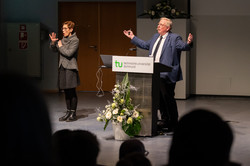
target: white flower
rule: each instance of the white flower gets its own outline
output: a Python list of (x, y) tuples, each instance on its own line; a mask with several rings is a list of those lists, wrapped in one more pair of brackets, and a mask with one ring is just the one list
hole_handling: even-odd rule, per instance
[(174, 9), (172, 9), (171, 12), (173, 14), (177, 11)]
[(117, 108), (113, 110), (113, 114), (118, 114), (118, 108)]
[(112, 103), (112, 108), (115, 108), (116, 107), (116, 103)]
[(114, 97), (117, 98), (119, 97), (119, 93), (116, 93)]
[(111, 119), (112, 115), (112, 114), (109, 110), (106, 115), (106, 119), (109, 119), (107, 120)]
[(120, 93), (120, 91), (118, 87), (116, 87), (111, 91), (114, 93)]
[(155, 5), (157, 6), (155, 7), (160, 7), (161, 5), (161, 3), (159, 3)]
[(112, 110), (108, 107), (107, 106), (106, 110), (103, 110), (103, 114), (107, 114), (106, 113)]
[(123, 120), (122, 116), (118, 116), (117, 119), (119, 122), (122, 122)]
[(120, 102), (122, 104), (125, 102), (124, 99), (121, 99)]
[(155, 11), (152, 11), (151, 14), (153, 17), (155, 15)]
[(101, 117), (97, 117), (97, 121), (102, 121), (102, 118)]
[(127, 121), (127, 124), (132, 124), (133, 122), (133, 120), (130, 116)]
[(123, 109), (125, 110), (124, 114), (130, 116), (132, 114), (131, 111), (127, 110), (129, 109)]
[(137, 118), (139, 116), (139, 112), (138, 111), (134, 111), (132, 116), (133, 118)]

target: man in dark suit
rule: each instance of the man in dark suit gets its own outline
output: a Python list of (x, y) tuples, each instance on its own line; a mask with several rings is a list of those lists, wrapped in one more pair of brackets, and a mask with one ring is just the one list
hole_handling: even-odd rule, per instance
[(161, 121), (158, 121), (158, 126), (165, 129), (170, 132), (174, 129), (177, 124), (178, 120), (178, 111), (176, 102), (174, 97), (175, 95), (175, 90), (176, 82), (182, 80), (182, 73), (181, 69), (180, 62), (181, 51), (190, 51), (193, 39), (193, 36), (190, 32), (188, 37), (187, 42), (182, 41), (182, 38), (177, 34), (171, 33), (172, 22), (169, 18), (162, 17), (159, 22), (157, 28), (158, 33), (157, 33), (148, 41), (142, 40), (135, 36), (131, 30), (124, 30), (123, 33), (132, 40), (130, 42), (140, 48), (144, 49), (149, 50), (149, 56), (153, 56), (156, 63), (161, 63), (167, 66), (172, 67), (172, 72), (162, 72), (160, 75), (161, 79), (160, 86), (161, 95), (160, 96), (160, 103)]

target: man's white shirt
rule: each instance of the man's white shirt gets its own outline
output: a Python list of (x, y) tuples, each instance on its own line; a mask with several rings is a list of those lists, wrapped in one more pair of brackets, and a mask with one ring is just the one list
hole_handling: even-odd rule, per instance
[[(167, 38), (168, 34), (167, 32), (166, 34), (162, 36), (162, 40), (159, 46), (157, 53), (156, 52), (155, 62), (158, 63), (160, 62), (160, 59), (163, 46), (166, 38)], [(159, 41), (161, 36), (159, 36), (155, 43), (153, 47), (152, 54), (154, 51), (156, 46)]]

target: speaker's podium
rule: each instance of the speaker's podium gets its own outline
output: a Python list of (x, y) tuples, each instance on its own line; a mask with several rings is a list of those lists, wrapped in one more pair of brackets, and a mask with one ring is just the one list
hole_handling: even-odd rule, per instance
[(140, 124), (142, 128), (138, 136), (153, 136), (157, 135), (157, 117), (159, 107), (160, 95), (160, 72), (171, 72), (172, 68), (159, 63), (154, 63), (153, 58), (151, 57), (145, 57), (123, 56), (112, 56), (112, 71), (116, 73), (116, 80), (120, 82), (122, 81), (125, 74), (128, 73), (129, 80), (131, 85), (135, 87), (138, 90), (131, 90), (132, 105), (139, 105), (138, 110), (142, 113), (144, 117)]

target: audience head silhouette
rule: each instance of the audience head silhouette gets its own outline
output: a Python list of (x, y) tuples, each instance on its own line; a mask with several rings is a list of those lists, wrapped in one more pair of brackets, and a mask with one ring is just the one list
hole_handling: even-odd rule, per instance
[(139, 152), (133, 152), (128, 154), (122, 158), (117, 162), (116, 166), (151, 166), (151, 162), (150, 161), (143, 153)]
[(125, 140), (121, 145), (119, 151), (119, 159), (120, 159), (133, 152), (138, 152), (144, 154), (142, 155), (147, 155), (148, 153), (145, 149), (145, 147), (143, 143), (139, 140), (135, 139), (128, 139), (130, 140)]
[(53, 137), (53, 147), (54, 155), (56, 162), (60, 165), (64, 166), (75, 165), (79, 165), (96, 166), (97, 164), (97, 159), (99, 152), (99, 143), (96, 136), (90, 132), (89, 131), (81, 130), (73, 130), (63, 129), (55, 132), (52, 137)]
[(0, 72), (0, 85), (2, 88), (0, 95), (1, 99), (1, 105), (2, 113), (4, 113), (5, 122), (6, 134), (3, 135), (4, 139), (3, 143), (6, 148), (5, 152), (6, 154), (5, 160), (8, 165), (51, 165), (51, 141), (52, 135), (49, 114), (45, 101), (41, 92), (40, 91), (31, 80), (31, 79), (23, 75), (11, 72)]
[(202, 109), (195, 109), (181, 118), (174, 133), (170, 150), (169, 155), (169, 166), (181, 166), (185, 165), (200, 166), (224, 166), (229, 163), (230, 151), (233, 140), (233, 134), (231, 129), (229, 125), (218, 115), (208, 110)]

